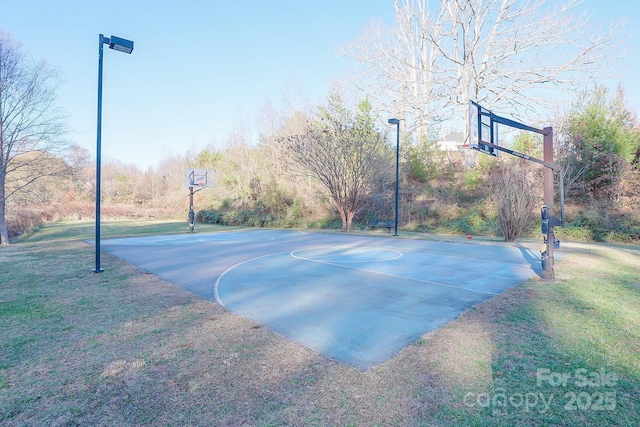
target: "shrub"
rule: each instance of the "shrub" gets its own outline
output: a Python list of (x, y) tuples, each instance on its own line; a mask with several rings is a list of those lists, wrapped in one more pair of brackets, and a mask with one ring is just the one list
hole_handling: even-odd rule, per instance
[(593, 240), (593, 234), (591, 230), (587, 227), (569, 224), (565, 227), (558, 227), (554, 228), (554, 233), (557, 238), (561, 240), (565, 239), (569, 240), (580, 241), (584, 242)]
[(223, 224), (223, 215), (217, 211), (213, 210), (199, 210), (196, 215), (196, 221), (200, 222), (204, 224)]
[(41, 226), (44, 222), (44, 221), (40, 213), (27, 209), (26, 209), (19, 212), (13, 211), (8, 212), (5, 219), (7, 224), (8, 234), (10, 239), (26, 232), (34, 230)]
[(565, 236), (579, 240), (591, 240), (600, 242), (623, 243), (631, 243), (640, 241), (640, 226), (629, 220), (627, 216), (612, 210), (610, 204), (603, 202), (592, 202), (576, 214), (574, 219), (570, 222), (564, 230), (557, 232), (561, 236)]
[(516, 163), (510, 163), (497, 166), (491, 174), (490, 187), (492, 198), (497, 208), (500, 230), (506, 242), (515, 241), (525, 233), (528, 228), (534, 210), (536, 197), (533, 173), (530, 168)]

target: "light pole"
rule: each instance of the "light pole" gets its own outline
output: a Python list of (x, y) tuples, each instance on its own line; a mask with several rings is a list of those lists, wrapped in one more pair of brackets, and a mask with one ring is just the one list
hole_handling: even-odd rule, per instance
[(398, 236), (398, 216), (399, 194), (399, 154), (400, 132), (400, 120), (395, 118), (390, 118), (388, 121), (389, 124), (395, 124), (397, 127), (396, 161), (396, 170), (395, 193), (395, 207), (394, 236)]
[(129, 54), (132, 52), (134, 45), (133, 41), (128, 40), (113, 36), (107, 38), (100, 34), (99, 37), (99, 53), (98, 76), (97, 124), (97, 144), (96, 167), (96, 220), (95, 253), (95, 268), (92, 272), (99, 273), (104, 270), (100, 267), (100, 215), (101, 183), (101, 133), (102, 111), (102, 84), (103, 62), (103, 45), (108, 44), (111, 49)]

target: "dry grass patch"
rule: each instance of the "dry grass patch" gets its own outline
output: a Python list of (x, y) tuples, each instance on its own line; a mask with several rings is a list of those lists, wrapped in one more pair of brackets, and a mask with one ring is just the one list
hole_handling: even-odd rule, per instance
[[(108, 271), (92, 274), (92, 247), (73, 241), (51, 243), (23, 244), (0, 249), (5, 257), (0, 272), (2, 282), (0, 347), (0, 423), (4, 426), (41, 425), (105, 425), (330, 426), (575, 425), (629, 425), (640, 417), (638, 406), (640, 371), (636, 363), (640, 352), (632, 343), (618, 341), (637, 330), (637, 318), (628, 307), (639, 302), (637, 253), (613, 249), (557, 264), (558, 284), (531, 281), (475, 306), (457, 319), (402, 350), (396, 357), (366, 372), (336, 363), (290, 341), (250, 319), (245, 319), (106, 254), (103, 259)], [(481, 406), (467, 396), (494, 396), (497, 389), (509, 394), (559, 391), (536, 387), (536, 369), (547, 368), (563, 372), (582, 367), (597, 369), (603, 362), (620, 375), (617, 410), (610, 412), (568, 411), (556, 404), (546, 413), (514, 407)], [(567, 322), (567, 312), (577, 308), (576, 297), (588, 302), (590, 292), (597, 296), (583, 312), (618, 322), (603, 323), (591, 329), (605, 345), (590, 349), (583, 343), (590, 338), (576, 333), (583, 325)], [(613, 284), (628, 299), (613, 312), (597, 289)], [(595, 279), (584, 286), (585, 277), (595, 277), (602, 273), (610, 282)], [(609, 271), (604, 271), (610, 262), (619, 263)]]

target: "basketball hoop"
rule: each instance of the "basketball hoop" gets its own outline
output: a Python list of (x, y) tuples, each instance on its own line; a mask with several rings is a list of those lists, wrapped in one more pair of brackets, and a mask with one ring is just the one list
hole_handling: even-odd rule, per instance
[(215, 185), (215, 174), (214, 170), (187, 168), (185, 171), (185, 185), (189, 190), (189, 232), (193, 234), (195, 225), (195, 213), (193, 200), (195, 195), (193, 194), (206, 188), (213, 188)]
[(213, 170), (197, 169), (187, 168), (189, 169), (185, 169), (185, 186), (189, 188), (197, 187), (200, 189), (209, 188), (213, 188), (215, 185), (215, 173)]

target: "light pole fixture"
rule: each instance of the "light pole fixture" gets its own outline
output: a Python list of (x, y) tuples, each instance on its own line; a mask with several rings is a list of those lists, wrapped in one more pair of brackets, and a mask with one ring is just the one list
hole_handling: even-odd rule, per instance
[(100, 265), (100, 215), (101, 185), (101, 139), (102, 105), (102, 84), (103, 62), (103, 44), (109, 45), (109, 48), (118, 51), (129, 54), (133, 51), (134, 42), (132, 41), (113, 36), (108, 38), (100, 34), (99, 37), (99, 53), (98, 76), (97, 124), (97, 144), (96, 167), (96, 214), (95, 259), (95, 268), (92, 272), (99, 273), (103, 271)]
[(395, 118), (390, 118), (388, 121), (389, 124), (395, 124), (397, 127), (396, 161), (396, 170), (395, 193), (395, 211), (394, 232), (394, 236), (398, 236), (398, 223), (399, 189), (399, 155), (400, 133), (400, 120)]

